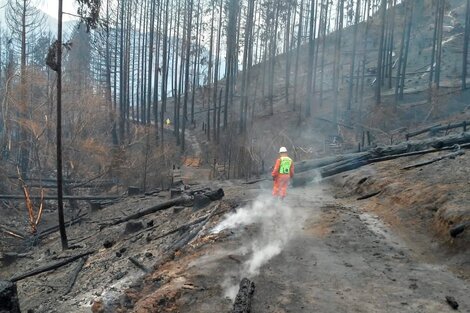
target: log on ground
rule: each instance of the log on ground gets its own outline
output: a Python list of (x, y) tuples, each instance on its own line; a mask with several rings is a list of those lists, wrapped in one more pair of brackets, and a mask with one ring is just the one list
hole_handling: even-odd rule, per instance
[(356, 158), (362, 155), (367, 155), (369, 152), (363, 152), (359, 153), (354, 153), (342, 155), (328, 157), (316, 159), (306, 160), (295, 163), (295, 172), (298, 173), (318, 168), (332, 164), (351, 159)]
[(93, 251), (89, 251), (73, 256), (69, 257), (54, 263), (39, 267), (33, 270), (29, 271), (25, 273), (16, 275), (11, 278), (10, 281), (15, 282), (33, 276), (52, 270), (59, 268), (72, 262), (85, 256), (87, 256), (95, 252)]
[(255, 289), (255, 284), (247, 278), (243, 278), (240, 283), (240, 287), (233, 306), (232, 313), (251, 313), (251, 303), (252, 299)]
[(450, 229), (449, 233), (452, 238), (456, 238), (459, 234), (463, 233), (467, 227), (470, 227), (470, 222), (468, 222), (466, 223), (460, 224)]
[[(397, 157), (402, 157), (421, 154), (433, 152), (437, 152), (441, 150), (450, 150), (454, 145), (458, 145), (462, 148), (470, 148), (470, 131), (456, 135), (452, 135), (441, 137), (430, 138), (422, 140), (416, 140), (389, 146), (382, 146), (374, 148), (366, 152), (351, 154), (345, 159), (338, 158), (339, 161), (314, 169), (303, 172), (297, 172), (293, 179), (292, 183), (294, 187), (303, 186), (316, 181), (319, 179), (331, 176), (351, 170), (356, 169), (368, 164), (393, 159)], [(309, 160), (310, 164), (315, 164), (315, 160)]]
[[(184, 205), (192, 202), (193, 198), (187, 195), (183, 195), (181, 196), (158, 204), (149, 208), (140, 211), (134, 214), (129, 215), (121, 218), (108, 224), (102, 226), (111, 226), (120, 224), (126, 222), (130, 220), (137, 219), (147, 215), (179, 205)], [(202, 194), (203, 195), (212, 201), (219, 200), (225, 195), (223, 189), (219, 189), (214, 191), (209, 191)]]
[(17, 288), (15, 283), (10, 281), (4, 281), (0, 280), (0, 312), (20, 313), (20, 309), (18, 297), (17, 292)]
[(72, 289), (78, 277), (80, 272), (82, 269), (88, 258), (88, 256), (84, 256), (86, 257), (81, 258), (79, 263), (77, 265), (72, 274), (66, 290), (64, 294), (65, 295), (67, 295)]
[[(40, 239), (42, 239), (55, 232), (59, 231), (59, 225), (55, 225), (51, 227), (40, 231), (38, 235)], [(65, 221), (65, 226), (68, 227), (70, 226), (78, 223), (81, 222), (83, 217), (87, 216), (88, 213), (84, 213), (72, 219), (66, 222)]]
[(191, 201), (191, 197), (185, 195), (166, 201), (145, 209), (133, 214), (126, 216), (114, 221), (109, 224), (103, 226), (111, 226), (120, 224), (131, 220), (140, 218), (147, 215), (163, 210), (170, 208), (177, 205), (182, 205), (187, 203)]
[(405, 170), (416, 168), (434, 163), (447, 158), (453, 159), (460, 155), (461, 155), (465, 154), (463, 150), (458, 150), (458, 151), (448, 154), (442, 156), (426, 161), (410, 165), (403, 168)]

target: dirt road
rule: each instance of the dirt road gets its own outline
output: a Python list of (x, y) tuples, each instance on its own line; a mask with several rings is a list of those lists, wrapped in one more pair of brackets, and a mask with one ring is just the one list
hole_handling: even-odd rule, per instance
[(302, 191), (295, 191), (296, 195), (288, 201), (295, 204), (297, 209), (309, 211), (311, 216), (281, 254), (273, 258), (261, 271), (260, 275), (254, 279), (257, 284), (256, 295), (254, 299), (254, 312), (453, 312), (444, 297), (451, 294), (460, 303), (460, 312), (470, 312), (470, 290), (469, 283), (457, 277), (443, 267), (421, 262), (414, 258), (412, 249), (408, 248), (375, 217), (362, 212), (358, 208), (342, 206), (334, 201), (327, 203), (316, 203), (303, 196)]
[[(185, 277), (198, 286), (205, 285), (204, 291), (183, 297), (179, 309), (183, 312), (218, 312), (230, 308), (230, 301), (223, 299), (223, 295), (233, 297), (236, 285), (243, 276), (248, 276), (257, 284), (253, 302), (253, 312), (394, 312), (453, 312), (452, 308), (446, 303), (446, 296), (453, 296), (459, 304), (459, 312), (470, 312), (470, 289), (468, 281), (458, 277), (443, 266), (427, 263), (416, 256), (412, 248), (408, 247), (377, 218), (354, 207), (348, 207), (321, 190), (296, 189), (291, 191), (287, 201), (279, 205), (287, 207), (289, 212), (284, 216), (280, 212), (268, 213), (280, 204), (264, 200), (247, 207), (246, 212), (238, 213), (222, 223), (227, 228), (221, 232), (229, 232), (228, 238), (213, 245), (199, 261), (194, 261), (184, 272)], [(251, 190), (244, 197), (256, 197), (269, 191)], [(223, 282), (219, 287), (207, 286)]]
[[(158, 227), (149, 232), (123, 233), (124, 227), (110, 227), (98, 232), (98, 225), (89, 222), (86, 226), (94, 237), (81, 242), (87, 248), (95, 247), (98, 252), (89, 258), (71, 294), (64, 296), (59, 290), (60, 286), (67, 283), (74, 265), (22, 281), (18, 287), (23, 310), (32, 308), (36, 312), (90, 312), (91, 303), (104, 302), (105, 309), (94, 312), (117, 312), (117, 306), (122, 312), (149, 313), (229, 312), (241, 279), (246, 276), (256, 283), (252, 313), (315, 312), (414, 312), (454, 312), (446, 302), (446, 296), (453, 296), (459, 304), (459, 312), (470, 312), (470, 288), (468, 280), (458, 276), (442, 263), (432, 263), (422, 252), (425, 246), (414, 247), (404, 241), (377, 217), (357, 206), (363, 202), (335, 198), (335, 192), (325, 185), (291, 190), (285, 202), (273, 200), (269, 193), (270, 181), (249, 185), (236, 181), (226, 181), (216, 185), (224, 188), (226, 198), (202, 210), (185, 209), (164, 211), (142, 220), (143, 226), (156, 221)], [(193, 221), (219, 209), (227, 214), (214, 217), (187, 246), (169, 259), (165, 258), (170, 248), (186, 234), (176, 232), (157, 241), (156, 237), (189, 221)], [(146, 208), (159, 200), (154, 197), (135, 197), (95, 213), (94, 219), (101, 221), (109, 214), (121, 211), (126, 215), (137, 207)], [(60, 250), (58, 239), (35, 249), (35, 258), (23, 260), (4, 277), (33, 268), (43, 258)], [(135, 255), (147, 268), (155, 268), (145, 276), (126, 257)], [(69, 230), (75, 239), (83, 236), (82, 225)], [(109, 249), (100, 247), (105, 238), (115, 240), (115, 244)]]

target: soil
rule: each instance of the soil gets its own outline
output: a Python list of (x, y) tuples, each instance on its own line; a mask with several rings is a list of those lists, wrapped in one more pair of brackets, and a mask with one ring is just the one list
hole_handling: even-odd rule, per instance
[[(179, 289), (177, 283), (189, 285), (195, 288), (179, 287), (180, 294), (174, 298), (171, 306), (166, 306), (164, 311), (149, 305), (158, 302), (166, 291), (161, 289), (147, 295), (136, 304), (136, 312), (227, 312), (231, 309), (231, 302), (227, 297), (227, 279), (233, 283), (241, 280), (244, 275), (249, 276), (255, 282), (256, 288), (253, 300), (252, 312), (449, 312), (453, 310), (446, 302), (446, 296), (452, 296), (459, 302), (461, 312), (470, 312), (468, 279), (449, 269), (445, 263), (437, 264), (421, 255), (415, 248), (420, 242), (411, 247), (403, 238), (395, 233), (393, 225), (383, 222), (380, 216), (369, 212), (356, 202), (346, 205), (344, 199), (338, 200), (333, 197), (335, 188), (318, 186), (313, 188), (291, 190), (288, 198), (281, 206), (291, 207), (293, 211), (292, 218), (286, 225), (291, 233), (282, 251), (264, 264), (257, 275), (250, 276), (246, 269), (246, 263), (250, 256), (241, 248), (259, 239), (260, 229), (255, 225), (233, 228), (221, 238), (211, 236), (212, 243), (198, 248), (198, 252), (193, 252), (174, 261), (152, 275), (156, 277), (168, 272), (177, 273), (167, 287)], [(264, 227), (267, 222), (261, 222), (262, 232), (284, 232), (283, 226), (273, 222), (274, 228)], [(263, 197), (268, 191), (254, 189), (249, 192), (250, 196)]]
[[(212, 187), (223, 187), (226, 195), (222, 201), (217, 201), (200, 210), (178, 207), (147, 216), (130, 225), (123, 224), (99, 229), (101, 224), (167, 199), (170, 195), (164, 191), (144, 196), (131, 197), (98, 211), (90, 212), (82, 224), (68, 227), (69, 239), (78, 249), (61, 252), (57, 233), (31, 249), (29, 256), (2, 267), (2, 279), (83, 251), (96, 250), (87, 260), (70, 294), (63, 294), (78, 263), (19, 281), (18, 288), (22, 311), (42, 312), (229, 312), (242, 277), (250, 278), (256, 285), (252, 306), (252, 312), (449, 312), (454, 310), (446, 303), (446, 296), (452, 296), (459, 304), (459, 312), (470, 312), (470, 301), (468, 231), (450, 241), (448, 230), (450, 226), (468, 220), (468, 171), (470, 160), (468, 154), (453, 160), (443, 160), (427, 166), (407, 171), (400, 169), (405, 165), (434, 157), (430, 155), (383, 162), (337, 176), (315, 185), (290, 190), (285, 202), (274, 201), (270, 195), (271, 182), (266, 180), (251, 184), (236, 180), (212, 183)], [(161, 238), (157, 237), (182, 225), (216, 212), (191, 242), (176, 252), (171, 248), (186, 235), (187, 229)], [(355, 200), (360, 196), (378, 190), (382, 193), (365, 200)], [(132, 263), (128, 257), (133, 257), (150, 272), (146, 273)], [(202, 176), (198, 168), (187, 166), (193, 177)]]

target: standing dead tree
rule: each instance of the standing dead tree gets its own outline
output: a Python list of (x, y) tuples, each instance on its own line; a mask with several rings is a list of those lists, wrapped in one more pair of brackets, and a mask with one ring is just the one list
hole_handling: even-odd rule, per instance
[(461, 77), (462, 83), (462, 90), (465, 90), (467, 88), (466, 81), (467, 74), (468, 58), (468, 45), (470, 37), (470, 0), (467, 0), (466, 3), (465, 27), (464, 36), (463, 50), (462, 65), (462, 79)]

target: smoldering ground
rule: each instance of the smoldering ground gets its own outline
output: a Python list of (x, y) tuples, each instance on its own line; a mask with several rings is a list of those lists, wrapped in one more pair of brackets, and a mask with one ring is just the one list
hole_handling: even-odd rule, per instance
[(213, 229), (212, 233), (217, 233), (225, 230), (238, 231), (242, 231), (245, 226), (256, 224), (258, 230), (247, 243), (231, 253), (242, 256), (244, 260), (240, 263), (239, 267), (226, 272), (225, 279), (222, 285), (224, 289), (224, 296), (235, 299), (238, 289), (238, 284), (243, 277), (254, 278), (259, 274), (260, 268), (264, 265), (271, 259), (281, 253), (298, 231), (302, 230), (303, 222), (305, 219), (305, 211), (297, 210), (293, 204), (295, 199), (291, 195), (289, 200), (283, 201), (274, 198), (268, 194), (259, 195), (251, 204), (241, 208), (234, 213), (229, 215), (219, 224)]

